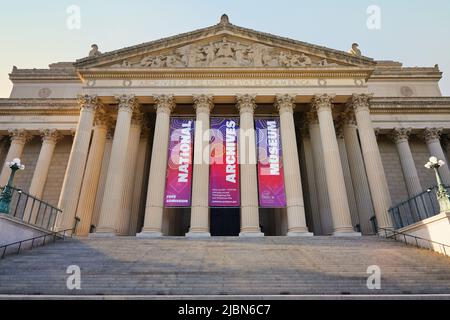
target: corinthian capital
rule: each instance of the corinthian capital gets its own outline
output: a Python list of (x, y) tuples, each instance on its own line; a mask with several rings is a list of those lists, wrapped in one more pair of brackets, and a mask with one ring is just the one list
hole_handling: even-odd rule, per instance
[(296, 106), (295, 103), (295, 95), (283, 94), (285, 95), (276, 95), (275, 103), (275, 107), (280, 113), (285, 112), (289, 112), (293, 113), (294, 110)]
[(156, 103), (155, 104), (155, 108), (157, 111), (157, 113), (162, 112), (169, 114), (172, 112), (176, 105), (175, 103), (174, 96), (172, 95), (161, 95), (153, 97)]
[(22, 129), (9, 129), (8, 132), (10, 136), (11, 142), (20, 143), (25, 144), (31, 140), (33, 136), (26, 130)]
[(237, 96), (236, 94), (237, 103), (236, 107), (237, 107), (241, 114), (246, 112), (253, 113), (256, 108), (256, 94), (238, 94)]
[(207, 95), (203, 94), (201, 95), (195, 95), (193, 96), (194, 104), (194, 109), (195, 109), (197, 113), (209, 113), (214, 107), (213, 100), (213, 96), (211, 95)]
[(131, 113), (136, 109), (137, 109), (139, 105), (137, 101), (137, 99), (134, 94), (127, 95), (123, 94), (125, 95), (121, 95), (115, 96), (116, 102), (117, 100), (119, 112), (123, 111)]
[(439, 141), (443, 131), (443, 128), (425, 128), (423, 135), (424, 140), (428, 143), (436, 141), (436, 140)]
[(353, 94), (349, 101), (348, 105), (355, 110), (365, 109), (369, 109), (370, 105), (370, 100), (372, 99), (373, 95), (374, 94)]
[(78, 94), (77, 99), (79, 106), (82, 110), (86, 110), (94, 112), (97, 108), (99, 104), (98, 96), (96, 95), (79, 95)]
[(395, 142), (393, 143), (399, 144), (397, 143), (407, 142), (411, 133), (411, 128), (396, 128), (394, 129), (393, 129), (390, 135), (392, 140)]
[(321, 95), (316, 95), (314, 96), (311, 104), (312, 108), (312, 110), (316, 111), (325, 110), (331, 110), (333, 103), (334, 97), (333, 95), (323, 94), (319, 94)]
[(41, 129), (40, 131), (41, 137), (43, 142), (53, 143), (55, 144), (63, 138), (63, 136), (60, 131), (59, 131), (55, 129)]

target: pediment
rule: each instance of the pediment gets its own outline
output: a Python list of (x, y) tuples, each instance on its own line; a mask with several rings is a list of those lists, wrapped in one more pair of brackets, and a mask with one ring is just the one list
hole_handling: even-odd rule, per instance
[(322, 68), (345, 67), (374, 67), (373, 59), (352, 55), (348, 53), (276, 36), (235, 26), (226, 21), (218, 24), (218, 25), (188, 33), (135, 46), (78, 60), (75, 65), (79, 69), (143, 69), (222, 68)]

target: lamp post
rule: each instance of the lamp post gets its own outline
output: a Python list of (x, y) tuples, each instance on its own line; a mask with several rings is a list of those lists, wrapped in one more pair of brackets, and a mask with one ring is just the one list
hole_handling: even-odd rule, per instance
[(3, 190), (0, 195), (0, 212), (8, 214), (9, 212), (10, 203), (12, 198), (12, 191), (11, 187), (12, 187), (15, 174), (17, 170), (24, 170), (25, 166), (21, 164), (21, 163), (20, 159), (16, 158), (10, 162), (6, 162), (6, 164), (11, 170), (11, 174), (8, 181), (7, 185), (3, 188)]
[(449, 195), (444, 186), (438, 170), (441, 166), (445, 165), (445, 161), (439, 160), (434, 156), (429, 159), (429, 162), (424, 166), (428, 169), (434, 169), (438, 186), (438, 190), (436, 193), (440, 208), (440, 212), (443, 212), (450, 211), (450, 202)]

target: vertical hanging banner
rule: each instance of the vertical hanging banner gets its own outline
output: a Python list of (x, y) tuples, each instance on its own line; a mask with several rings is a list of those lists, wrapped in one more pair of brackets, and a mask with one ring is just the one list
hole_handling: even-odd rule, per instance
[(264, 208), (277, 208), (286, 206), (286, 199), (284, 183), (284, 177), (282, 157), (282, 148), (280, 134), (280, 123), (279, 118), (262, 118), (255, 120), (256, 133), (258, 156), (258, 179), (259, 201), (260, 206)]
[(170, 124), (170, 135), (168, 155), (168, 163), (166, 177), (165, 199), (164, 203), (165, 207), (189, 207), (191, 203), (192, 175), (193, 139), (195, 124), (194, 119), (186, 118), (172, 118)]
[(238, 136), (239, 126), (238, 119), (234, 118), (211, 118), (211, 131), (210, 158), (209, 205), (212, 207), (240, 207), (240, 202), (239, 172), (238, 153)]

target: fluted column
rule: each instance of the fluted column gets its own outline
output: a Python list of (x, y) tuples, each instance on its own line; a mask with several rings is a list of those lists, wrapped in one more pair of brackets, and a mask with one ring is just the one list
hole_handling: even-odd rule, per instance
[(129, 228), (132, 217), (132, 207), (133, 193), (140, 191), (134, 189), (134, 184), (137, 173), (137, 160), (139, 144), (142, 129), (143, 115), (139, 109), (134, 111), (129, 135), (126, 162), (126, 172), (123, 184), (122, 199), (121, 209), (119, 213), (119, 217), (116, 223), (116, 230), (119, 235), (129, 235)]
[(360, 224), (354, 191), (354, 189), (350, 171), (349, 164), (346, 147), (343, 134), (343, 124), (340, 118), (336, 127), (336, 134), (340, 156), (342, 167), (346, 188), (347, 196), (351, 217), (353, 227)]
[(156, 119), (151, 160), (151, 164), (149, 176), (145, 215), (143, 228), (141, 233), (136, 236), (145, 237), (158, 237), (162, 236), (163, 207), (164, 203), (164, 196), (167, 166), (167, 155), (169, 143), (170, 119), (170, 115), (175, 106), (174, 96), (163, 95), (155, 97), (157, 114)]
[(96, 197), (96, 193), (98, 188), (102, 162), (106, 143), (107, 131), (111, 121), (110, 117), (102, 109), (102, 112), (97, 112), (95, 120), (95, 123), (92, 140), (86, 166), (84, 178), (82, 185), (77, 212), (77, 216), (81, 219), (77, 227), (77, 235), (85, 236), (89, 234), (91, 225), (93, 224), (92, 218)]
[(275, 107), (278, 109), (280, 117), (280, 127), (283, 157), (283, 164), (284, 178), (287, 206), (288, 236), (312, 236), (313, 234), (309, 232), (306, 223), (306, 219), (300, 170), (295, 126), (293, 114), (295, 106), (295, 97), (290, 95), (276, 95)]
[[(25, 144), (30, 141), (32, 137), (29, 132), (23, 129), (10, 129), (9, 132), (11, 142), (5, 161), (11, 161), (16, 158), (21, 158), (24, 148)], [(8, 166), (4, 165), (1, 170), (0, 181), (0, 186), (2, 187), (6, 185), (8, 181), (11, 171)]]
[(313, 110), (317, 111), (319, 122), (320, 131), (323, 147), (325, 170), (326, 177), (331, 210), (333, 223), (333, 236), (357, 236), (361, 235), (353, 230), (345, 183), (335, 131), (332, 114), (332, 105), (333, 97), (326, 94), (315, 96), (312, 103)]
[(141, 131), (141, 135), (139, 143), (137, 159), (136, 164), (136, 173), (135, 177), (133, 197), (132, 202), (132, 210), (129, 229), (129, 235), (136, 235), (139, 221), (139, 218), (142, 206), (141, 207), (142, 200), (145, 196), (144, 191), (144, 178), (147, 157), (149, 145), (149, 140), (150, 130), (149, 123), (148, 119), (144, 119), (143, 126)]
[(131, 123), (132, 113), (138, 106), (136, 97), (133, 95), (123, 95), (115, 97), (118, 103), (118, 113), (112, 147), (107, 177), (106, 179), (104, 195), (100, 215), (99, 224), (93, 236), (97, 237), (110, 236), (114, 236), (117, 231), (117, 222), (120, 216), (121, 212), (123, 198), (123, 189), (126, 175), (130, 173), (126, 167), (127, 152)]
[(381, 155), (378, 146), (370, 114), (370, 101), (371, 95), (364, 94), (356, 95), (352, 96), (350, 103), (354, 110), (358, 128), (366, 171), (377, 221), (379, 227), (387, 228), (392, 227), (392, 222), (389, 216), (388, 211), (391, 205), (391, 200), (384, 169), (382, 164)]
[(356, 122), (353, 111), (347, 112), (343, 124), (343, 132), (350, 172), (352, 180), (361, 230), (363, 234), (369, 234), (373, 233), (372, 226), (370, 219), (375, 215), (374, 211), (368, 182), (361, 149), (357, 131)]
[(309, 132), (308, 125), (306, 122), (306, 126), (302, 127), (302, 134), (303, 152), (305, 163), (307, 178), (308, 194), (310, 202), (312, 223), (313, 223), (313, 232), (317, 235), (323, 235), (322, 229), (320, 215), (318, 200), (316, 190), (316, 185), (314, 169), (314, 163), (313, 152)]
[(333, 226), (331, 214), (331, 210), (325, 173), (324, 160), (323, 147), (320, 135), (320, 130), (316, 112), (310, 112), (307, 114), (308, 120), (308, 125), (313, 158), (315, 185), (316, 189), (312, 191), (317, 195), (318, 204), (320, 217), (322, 234), (325, 235), (330, 235), (333, 231)]
[(412, 197), (417, 195), (423, 191), (417, 171), (411, 150), (408, 142), (411, 129), (409, 128), (395, 128), (392, 132), (391, 137), (393, 141), (396, 145), (402, 169), (408, 193), (409, 197)]
[[(442, 128), (426, 128), (423, 135), (429, 151), (430, 156), (434, 156), (441, 160), (445, 161), (446, 159), (440, 140), (441, 135), (443, 130)], [(449, 165), (447, 164), (440, 167), (439, 170), (443, 181), (445, 185), (450, 185), (450, 174)]]
[(111, 156), (112, 143), (113, 139), (114, 131), (113, 122), (108, 129), (106, 135), (106, 139), (104, 151), (102, 159), (99, 181), (96, 193), (94, 206), (93, 213), (91, 221), (91, 225), (97, 227), (100, 217), (101, 206), (103, 201), (105, 187), (110, 158)]
[[(54, 129), (44, 129), (46, 130), (41, 130), (42, 142), (40, 153), (38, 158), (33, 176), (29, 190), (29, 194), (37, 198), (41, 199), (43, 193), (49, 170), (53, 156), (56, 144), (62, 137), (61, 133)], [(38, 208), (36, 207), (32, 211), (32, 206), (31, 201), (27, 206), (24, 212), (24, 220), (34, 223), (36, 222), (38, 212)], [(31, 218), (29, 221), (30, 215), (31, 213)]]
[(80, 191), (88, 153), (95, 112), (98, 106), (98, 99), (96, 95), (85, 95), (83, 96), (78, 96), (78, 102), (81, 108), (80, 116), (73, 142), (70, 156), (63, 183), (58, 206), (64, 212), (58, 218), (57, 226), (58, 230), (73, 228), (75, 221), (75, 217)]
[(209, 224), (209, 208), (208, 204), (209, 182), (209, 149), (210, 137), (209, 133), (210, 125), (210, 112), (214, 106), (212, 96), (200, 95), (194, 97), (194, 107), (196, 111), (195, 136), (195, 142), (193, 174), (192, 200), (190, 230), (185, 236), (192, 237), (210, 237)]
[(241, 229), (240, 236), (264, 236), (260, 229), (259, 220), (259, 211), (257, 181), (256, 156), (256, 142), (254, 128), (254, 120), (253, 115), (256, 107), (255, 96), (246, 94), (244, 95), (237, 95), (237, 107), (240, 113), (240, 123), (239, 146), (238, 158), (240, 165), (240, 178), (241, 184), (240, 188), (241, 200)]

